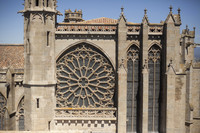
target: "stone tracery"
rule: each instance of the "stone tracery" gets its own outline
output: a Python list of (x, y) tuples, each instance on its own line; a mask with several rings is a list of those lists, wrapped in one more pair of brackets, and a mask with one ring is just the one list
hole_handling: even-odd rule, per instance
[(5, 126), (5, 118), (6, 106), (7, 102), (4, 96), (0, 93), (0, 130), (3, 130)]
[(90, 108), (106, 108), (113, 107), (114, 104), (113, 99), (114, 92), (115, 82), (114, 70), (110, 62), (97, 50), (93, 48), (86, 44), (81, 44), (71, 49), (62, 57), (58, 60), (57, 65), (57, 77), (58, 81), (57, 98), (57, 107)]

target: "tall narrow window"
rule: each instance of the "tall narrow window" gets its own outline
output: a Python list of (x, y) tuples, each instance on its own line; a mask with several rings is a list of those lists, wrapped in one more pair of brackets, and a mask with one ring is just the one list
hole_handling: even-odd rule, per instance
[[(24, 123), (25, 125), (24, 120), (24, 115), (20, 115), (19, 118), (19, 131), (24, 131), (25, 130), (24, 127)], [(20, 110), (22, 114), (24, 111), (23, 109)]]
[(6, 127), (5, 123), (6, 123), (5, 119), (6, 105), (7, 103), (5, 98), (0, 92), (0, 130), (5, 130), (5, 125)]
[(37, 103), (37, 108), (39, 108), (39, 98), (36, 99)]
[(160, 91), (161, 90), (160, 87), (161, 87), (160, 82), (160, 76), (161, 58), (161, 52), (160, 48), (156, 45), (153, 45), (149, 51), (148, 58), (149, 59), (148, 64), (150, 72), (149, 75), (149, 92), (148, 115), (148, 128), (149, 132), (159, 132), (159, 126), (160, 108), (160, 99), (159, 101)]
[(24, 111), (24, 97), (23, 97), (20, 102), (18, 106), (18, 109), (16, 117), (17, 115), (18, 117), (18, 127), (19, 131), (24, 131), (25, 129), (25, 124)]
[(49, 40), (50, 36), (50, 31), (47, 31), (47, 46), (49, 46), (50, 41), (49, 43), (50, 38)]
[(48, 8), (49, 6), (49, 0), (45, 1), (47, 2), (46, 5)]
[(36, 0), (35, 3), (36, 6), (39, 6), (39, 0)]
[(127, 65), (128, 69), (127, 80), (127, 126), (127, 132), (137, 132), (137, 128), (138, 114), (137, 116), (138, 108), (138, 100), (139, 82), (139, 49), (134, 45), (128, 50), (127, 55), (128, 60)]

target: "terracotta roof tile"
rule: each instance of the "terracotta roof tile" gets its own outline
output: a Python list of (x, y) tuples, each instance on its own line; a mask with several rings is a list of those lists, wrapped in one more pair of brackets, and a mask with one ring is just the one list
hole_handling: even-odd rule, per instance
[(118, 20), (116, 19), (114, 19), (103, 17), (95, 19), (87, 20), (80, 23), (94, 24), (98, 23), (103, 24), (117, 24)]
[(24, 67), (24, 46), (22, 45), (0, 45), (0, 68), (3, 69), (10, 67), (13, 67), (15, 69), (23, 69)]

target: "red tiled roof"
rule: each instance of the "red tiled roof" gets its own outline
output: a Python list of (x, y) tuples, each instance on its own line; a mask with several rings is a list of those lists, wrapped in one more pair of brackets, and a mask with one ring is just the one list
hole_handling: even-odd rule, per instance
[(118, 20), (104, 17), (102, 17), (100, 18), (88, 20), (81, 22), (82, 23), (93, 24), (94, 22), (94, 24), (98, 23), (103, 24), (115, 24), (119, 21)]
[(15, 69), (23, 69), (24, 67), (24, 46), (22, 45), (0, 45), (0, 67), (1, 69), (11, 67)]

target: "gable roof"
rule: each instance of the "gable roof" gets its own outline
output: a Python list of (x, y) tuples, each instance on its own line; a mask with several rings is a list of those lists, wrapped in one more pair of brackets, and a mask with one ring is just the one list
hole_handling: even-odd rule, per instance
[(8, 44), (0, 44), (0, 69), (5, 69), (11, 67), (15, 69), (23, 69), (24, 67), (24, 45)]

